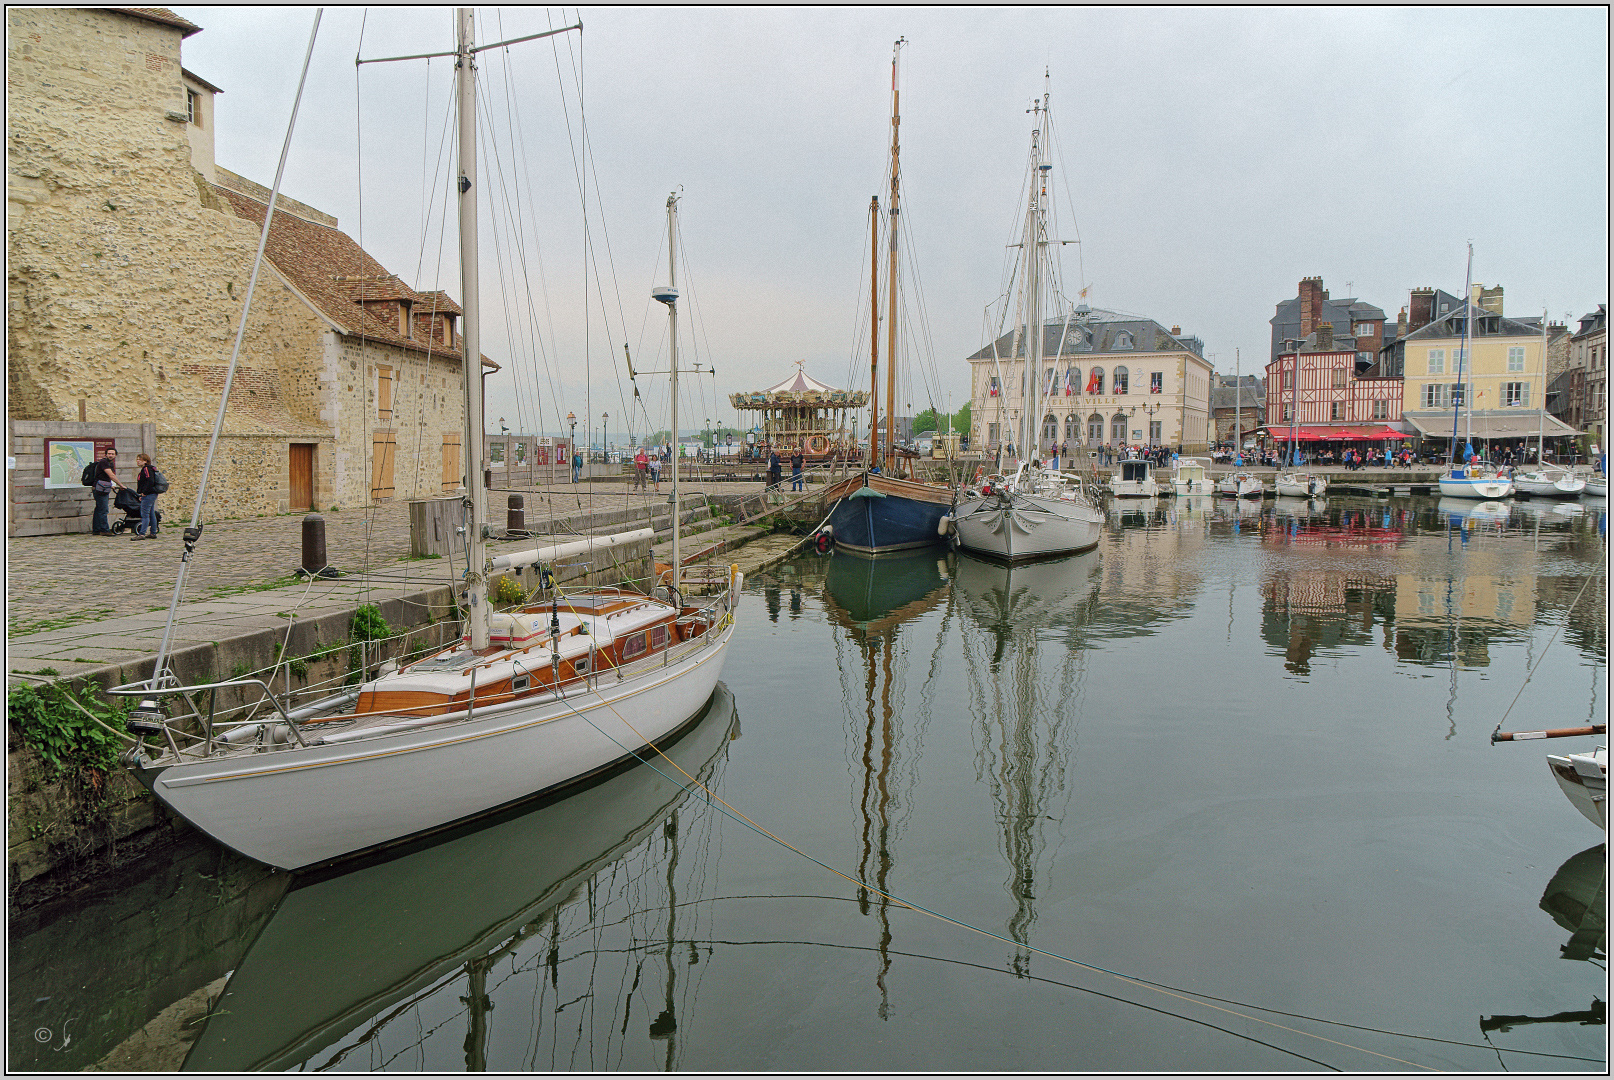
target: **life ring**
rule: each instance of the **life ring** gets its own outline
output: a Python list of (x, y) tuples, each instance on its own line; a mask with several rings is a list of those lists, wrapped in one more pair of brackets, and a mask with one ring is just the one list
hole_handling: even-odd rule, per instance
[(822, 531), (814, 537), (814, 547), (818, 554), (827, 554), (833, 546), (833, 538), (828, 532)]
[(815, 435), (808, 439), (807, 444), (808, 452), (815, 455), (823, 454), (827, 451), (829, 444), (827, 438), (821, 435)]

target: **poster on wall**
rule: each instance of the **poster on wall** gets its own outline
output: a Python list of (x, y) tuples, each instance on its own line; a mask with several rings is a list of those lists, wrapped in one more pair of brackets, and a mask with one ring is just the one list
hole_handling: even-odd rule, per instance
[(44, 444), (43, 487), (47, 489), (80, 488), (83, 469), (94, 461), (99, 460), (115, 446), (115, 440), (110, 438), (76, 439), (56, 439), (46, 438)]

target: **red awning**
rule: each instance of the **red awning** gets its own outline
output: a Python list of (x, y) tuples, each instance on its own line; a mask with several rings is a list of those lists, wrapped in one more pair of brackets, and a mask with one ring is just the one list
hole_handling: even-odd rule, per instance
[[(1302, 442), (1331, 441), (1377, 441), (1391, 439), (1406, 439), (1412, 436), (1396, 428), (1384, 425), (1300, 425), (1293, 429), (1295, 438)], [(1288, 441), (1291, 436), (1291, 428), (1285, 425), (1268, 425), (1267, 429), (1271, 437), (1280, 441)]]

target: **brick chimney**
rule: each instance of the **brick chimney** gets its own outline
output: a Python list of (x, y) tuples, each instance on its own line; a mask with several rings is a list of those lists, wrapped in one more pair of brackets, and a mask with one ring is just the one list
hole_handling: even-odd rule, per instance
[(1299, 284), (1300, 316), (1299, 337), (1303, 339), (1311, 334), (1316, 329), (1321, 318), (1323, 301), (1326, 295), (1322, 287), (1322, 280), (1320, 276), (1303, 278)]
[(1323, 321), (1316, 328), (1316, 348), (1318, 352), (1332, 352), (1334, 347), (1333, 335), (1334, 329), (1331, 323)]
[(1498, 316), (1503, 316), (1503, 295), (1504, 291), (1501, 284), (1490, 288), (1479, 287), (1477, 302), (1480, 307)]
[(1407, 308), (1403, 307), (1399, 313), (1397, 323), (1397, 340), (1405, 338), (1408, 332), (1408, 313)]
[(1181, 336), (1182, 331), (1179, 325), (1173, 325), (1171, 329), (1171, 334), (1174, 336)]
[(1410, 311), (1407, 332), (1413, 333), (1432, 322), (1434, 288), (1424, 287), (1410, 291)]

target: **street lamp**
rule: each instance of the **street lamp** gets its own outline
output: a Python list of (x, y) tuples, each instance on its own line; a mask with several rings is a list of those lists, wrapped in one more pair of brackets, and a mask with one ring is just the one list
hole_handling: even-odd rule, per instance
[[(574, 413), (569, 412), (566, 419), (570, 427), (570, 440), (569, 444), (572, 458), (576, 459), (575, 436), (576, 417)], [(574, 470), (573, 475), (573, 483), (575, 484), (578, 480), (577, 474)], [(568, 465), (572, 464), (568, 461)]]
[(604, 461), (608, 463), (608, 412), (602, 412), (602, 457)]

